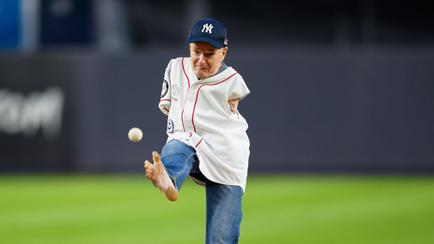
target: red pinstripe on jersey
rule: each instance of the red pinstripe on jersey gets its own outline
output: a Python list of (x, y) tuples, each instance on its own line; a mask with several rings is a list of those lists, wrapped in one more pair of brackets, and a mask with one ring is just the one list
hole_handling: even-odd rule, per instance
[(182, 61), (182, 66), (184, 74), (187, 79), (188, 83), (188, 87), (190, 87), (190, 80), (186, 72), (184, 64), (184, 59), (185, 59), (183, 56)]
[(185, 96), (185, 99), (183, 105), (183, 109), (181, 115), (181, 120), (183, 128), (183, 131), (185, 131), (184, 120), (184, 116), (183, 118), (184, 112), (184, 106), (187, 98), (188, 92), (190, 88), (190, 80), (186, 72), (184, 64), (184, 56), (182, 59), (182, 66), (183, 72), (185, 76), (187, 79), (188, 83), (188, 87), (187, 92)]
[(201, 138), (199, 142), (195, 145), (195, 147), (196, 149), (203, 140), (203, 138)]

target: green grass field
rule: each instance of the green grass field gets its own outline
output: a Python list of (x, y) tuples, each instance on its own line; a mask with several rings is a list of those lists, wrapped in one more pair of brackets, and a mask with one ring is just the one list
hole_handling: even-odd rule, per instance
[[(189, 244), (204, 243), (205, 227), (205, 205), (204, 188), (197, 186), (189, 180), (184, 186), (178, 202), (167, 202), (143, 176), (132, 175), (110, 176), (10, 176), (0, 175), (0, 243), (105, 243), (147, 243), (151, 244), (166, 243)], [(434, 243), (434, 177), (372, 177), (350, 176), (289, 176), (250, 176), (244, 200), (243, 217), (240, 243), (248, 244), (255, 243), (278, 244), (282, 243), (311, 244), (387, 244), (425, 244)]]

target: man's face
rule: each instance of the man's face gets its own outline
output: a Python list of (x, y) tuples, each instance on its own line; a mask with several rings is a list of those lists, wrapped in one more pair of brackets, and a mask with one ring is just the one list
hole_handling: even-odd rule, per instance
[(190, 49), (190, 54), (193, 70), (196, 75), (199, 79), (203, 79), (211, 76), (217, 73), (220, 68), (223, 61), (226, 55), (227, 49), (226, 47), (218, 49), (207, 43), (201, 42), (197, 42), (195, 43), (190, 43), (189, 47)]

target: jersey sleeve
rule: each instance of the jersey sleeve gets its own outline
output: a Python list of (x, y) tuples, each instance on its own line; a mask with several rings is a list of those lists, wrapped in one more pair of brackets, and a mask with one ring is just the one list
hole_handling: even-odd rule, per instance
[(234, 82), (231, 90), (229, 96), (230, 99), (237, 99), (241, 100), (245, 97), (250, 93), (250, 91), (241, 75), (237, 75), (237, 76)]
[(161, 111), (166, 115), (169, 113), (171, 105), (171, 86), (170, 73), (172, 61), (172, 59), (167, 66), (165, 71), (164, 78), (162, 83), (162, 87), (160, 99), (158, 106)]

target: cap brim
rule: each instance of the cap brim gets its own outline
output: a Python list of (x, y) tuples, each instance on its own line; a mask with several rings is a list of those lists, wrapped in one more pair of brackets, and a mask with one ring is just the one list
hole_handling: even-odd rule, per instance
[(211, 38), (207, 37), (206, 37), (198, 36), (200, 37), (196, 37), (190, 38), (188, 39), (188, 43), (199, 42), (204, 42), (209, 44), (218, 49), (222, 48), (223, 47), (223, 43), (220, 43)]

